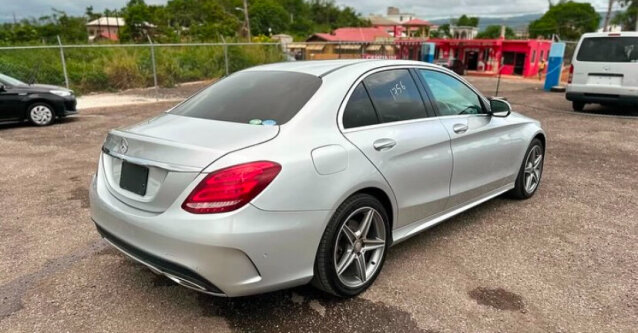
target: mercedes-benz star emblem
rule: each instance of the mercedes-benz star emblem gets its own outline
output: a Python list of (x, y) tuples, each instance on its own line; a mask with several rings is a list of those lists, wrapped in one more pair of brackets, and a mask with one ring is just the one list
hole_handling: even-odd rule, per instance
[(122, 138), (122, 139), (119, 146), (119, 153), (121, 154), (125, 154), (128, 150), (128, 143), (126, 139), (124, 138)]

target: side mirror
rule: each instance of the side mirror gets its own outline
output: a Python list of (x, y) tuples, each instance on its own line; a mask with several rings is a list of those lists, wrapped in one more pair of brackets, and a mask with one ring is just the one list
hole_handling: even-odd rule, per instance
[(510, 103), (502, 99), (496, 98), (491, 98), (489, 99), (490, 103), (490, 115), (496, 117), (506, 117), (510, 115), (511, 113), (511, 107)]
[(1, 83), (0, 84), (0, 92), (2, 92), (6, 91), (5, 85)]

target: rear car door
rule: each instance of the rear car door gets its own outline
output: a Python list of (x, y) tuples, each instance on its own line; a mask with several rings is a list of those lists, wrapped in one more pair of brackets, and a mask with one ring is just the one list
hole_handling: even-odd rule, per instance
[(357, 83), (347, 99), (341, 121), (342, 129), (345, 137), (361, 150), (387, 180), (394, 192), (398, 207), (398, 219), (393, 226), (398, 228), (440, 212), (445, 208), (449, 193), (449, 183), (451, 178), (452, 158), (448, 134), (438, 119), (428, 116), (432, 110), (428, 100), (426, 104), (409, 68), (376, 71)]
[(508, 123), (507, 118), (490, 117), (485, 110), (485, 100), (473, 89), (463, 82), (449, 74), (437, 70), (421, 69), (419, 73), (423, 83), (435, 102), (435, 106), (441, 122), (451, 137), (451, 146), (454, 160), (452, 178), (450, 185), (450, 198), (447, 207), (452, 208), (475, 200), (493, 191), (500, 189), (512, 182), (512, 166), (520, 162), (515, 161), (520, 155), (522, 137), (517, 132), (517, 127)]

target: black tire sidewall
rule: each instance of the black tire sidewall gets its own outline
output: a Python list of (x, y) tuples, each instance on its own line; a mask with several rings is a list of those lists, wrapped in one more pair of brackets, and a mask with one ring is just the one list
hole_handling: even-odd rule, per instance
[[(36, 126), (46, 126), (50, 125), (55, 121), (56, 115), (56, 114), (54, 110), (51, 105), (48, 104), (43, 102), (38, 102), (31, 104), (27, 109), (27, 118), (31, 124), (35, 125)], [(38, 106), (44, 106), (48, 108), (51, 111), (52, 115), (51, 119), (48, 123), (44, 124), (38, 124), (34, 122), (31, 115), (31, 111)]]
[[(355, 296), (366, 290), (377, 278), (383, 267), (391, 240), (391, 234), (389, 224), (389, 218), (383, 205), (373, 196), (366, 194), (357, 194), (344, 202), (335, 213), (330, 221), (329, 226), (324, 235), (326, 242), (319, 250), (322, 251), (327, 251), (324, 255), (325, 260), (317, 264), (325, 266), (320, 268), (327, 274), (327, 278), (331, 288), (338, 296), (345, 297), (350, 297)], [(356, 288), (349, 287), (343, 284), (339, 279), (333, 264), (334, 258), (334, 248), (339, 231), (349, 215), (356, 210), (363, 207), (371, 207), (378, 211), (383, 218), (386, 235), (386, 243), (384, 252), (376, 271), (370, 280), (361, 286)]]

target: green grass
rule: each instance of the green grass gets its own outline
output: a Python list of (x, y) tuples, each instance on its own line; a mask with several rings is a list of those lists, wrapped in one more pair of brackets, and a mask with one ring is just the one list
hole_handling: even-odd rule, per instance
[[(115, 47), (85, 48), (65, 48), (65, 57), (70, 84), (70, 87), (80, 94), (99, 91), (110, 91), (153, 86), (153, 74), (150, 47)], [(225, 75), (224, 51), (222, 46), (181, 46), (177, 47), (155, 46), (158, 86), (171, 87), (178, 83), (215, 78)], [(59, 49), (0, 50), (0, 72), (24, 81), (58, 85), (64, 86), (64, 78)], [(260, 45), (256, 44), (243, 46), (228, 46), (229, 71), (233, 72), (252, 66), (284, 60), (278, 45)]]

